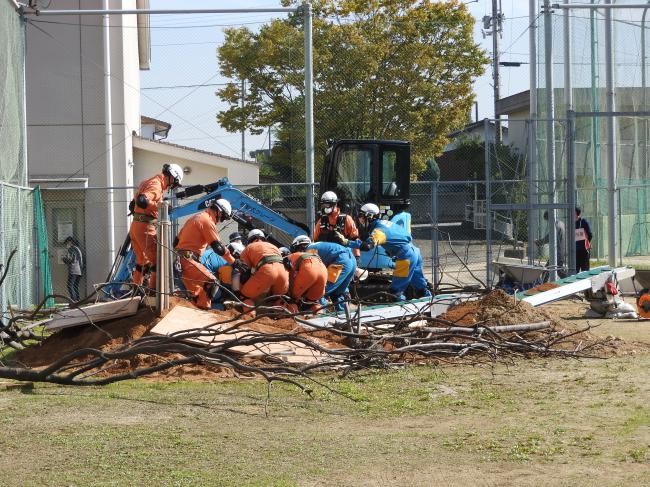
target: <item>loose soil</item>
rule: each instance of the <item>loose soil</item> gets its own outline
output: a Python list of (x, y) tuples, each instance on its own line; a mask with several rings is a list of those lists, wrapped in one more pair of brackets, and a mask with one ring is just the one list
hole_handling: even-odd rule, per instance
[(438, 318), (453, 323), (457, 326), (471, 326), (481, 323), (490, 326), (525, 324), (546, 321), (550, 321), (555, 325), (562, 325), (560, 318), (547, 314), (544, 310), (533, 307), (529, 304), (516, 299), (501, 290), (496, 290), (477, 300), (464, 302), (451, 308)]
[[(103, 322), (94, 326), (88, 325), (64, 329), (52, 334), (39, 344), (31, 346), (17, 353), (13, 360), (14, 364), (32, 368), (40, 368), (48, 366), (68, 354), (86, 348), (92, 348), (107, 352), (114, 351), (125, 345), (146, 335), (160, 320), (150, 308), (142, 308), (134, 316)], [(270, 334), (284, 334), (288, 332), (313, 339), (320, 345), (327, 348), (340, 348), (345, 346), (338, 335), (325, 331), (308, 331), (291, 318), (280, 318), (262, 317), (254, 322), (246, 323), (242, 328)], [(220, 378), (239, 376), (253, 376), (253, 374), (241, 374), (229, 368), (208, 364), (185, 364), (147, 375), (146, 379), (161, 380), (178, 380), (209, 381)], [(171, 361), (184, 358), (182, 354), (170, 353), (164, 353), (155, 355), (137, 355), (131, 359), (117, 361), (105, 372), (99, 375), (114, 375), (127, 373), (138, 368), (154, 366)], [(241, 314), (234, 310), (219, 311), (213, 310), (216, 323), (237, 317)], [(183, 306), (195, 308), (192, 304), (183, 300), (173, 299), (172, 306)], [(260, 359), (252, 359), (245, 362), (260, 365)]]
[(548, 283), (544, 283), (535, 287), (525, 291), (524, 295), (533, 295), (560, 287), (561, 286), (555, 283), (549, 282)]
[[(587, 342), (606, 341), (597, 351), (602, 357), (650, 349), (648, 344), (595, 335), (590, 331), (584, 331), (590, 321), (574, 319), (566, 320), (559, 316), (572, 316), (565, 304), (562, 314), (552, 307), (534, 309), (530, 304), (520, 301), (500, 290), (496, 290), (478, 300), (468, 301), (451, 308), (438, 318), (459, 326), (473, 326), (480, 324), (491, 326), (522, 324), (549, 321), (553, 331), (578, 332), (577, 339)], [(69, 353), (86, 348), (92, 348), (107, 352), (113, 351), (146, 335), (159, 321), (151, 309), (143, 308), (136, 315), (102, 323), (96, 326), (85, 326), (65, 329), (52, 334), (39, 344), (29, 347), (15, 355), (13, 362), (18, 365), (34, 368), (46, 367)], [(253, 322), (244, 324), (243, 328), (270, 334), (293, 334), (314, 340), (324, 347), (334, 349), (345, 347), (345, 343), (339, 335), (326, 331), (308, 331), (292, 318), (262, 317)], [(249, 375), (238, 373), (229, 368), (206, 364), (188, 364), (175, 367), (149, 375), (147, 379), (159, 381), (176, 380), (210, 381), (226, 377), (245, 377)], [(158, 355), (139, 355), (127, 360), (118, 361), (102, 375), (113, 375), (125, 373), (143, 367), (156, 365), (183, 358), (181, 354), (163, 353)], [(239, 317), (239, 313), (234, 310), (212, 311), (217, 322)], [(172, 305), (195, 307), (184, 300), (174, 300)], [(246, 359), (247, 363), (257, 365), (261, 363), (259, 359)], [(392, 345), (387, 342), (382, 345), (389, 352)]]

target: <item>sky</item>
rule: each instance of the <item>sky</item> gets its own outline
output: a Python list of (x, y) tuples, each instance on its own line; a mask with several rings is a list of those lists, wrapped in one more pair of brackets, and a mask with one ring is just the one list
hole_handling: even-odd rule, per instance
[[(241, 134), (230, 134), (216, 123), (216, 114), (226, 107), (215, 94), (221, 84), (228, 81), (219, 75), (217, 49), (224, 39), (223, 31), (228, 26), (245, 26), (255, 29), (275, 16), (281, 18), (284, 14), (252, 14), (151, 15), (152, 62), (150, 71), (141, 71), (141, 111), (143, 115), (164, 120), (173, 124), (167, 141), (239, 158), (242, 150)], [(501, 0), (504, 20), (499, 49), (502, 61), (528, 61), (528, 2), (521, 0)], [(528, 64), (517, 67), (501, 67), (501, 96), (504, 97), (528, 89), (529, 80)], [(479, 112), (479, 119), (493, 116), (492, 68), (488, 66), (484, 75), (477, 79), (474, 86)], [(491, 13), (491, 0), (465, 1), (470, 11), (477, 20), (474, 30), (474, 40), (492, 55), (492, 37), (482, 35), (482, 17)], [(200, 3), (188, 0), (151, 0), (150, 9), (189, 8), (229, 8), (233, 3), (217, 0), (204, 0)], [(247, 158), (248, 152), (268, 146), (268, 134), (256, 136), (246, 134), (245, 141)], [(264, 8), (281, 6), (280, 0), (251, 0), (238, 2), (237, 8)]]

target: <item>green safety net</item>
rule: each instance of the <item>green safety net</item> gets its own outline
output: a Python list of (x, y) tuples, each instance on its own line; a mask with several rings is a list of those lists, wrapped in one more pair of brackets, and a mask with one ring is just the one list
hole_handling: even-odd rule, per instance
[[(48, 238), (45, 215), (40, 188), (37, 186), (34, 190), (34, 218), (37, 235), (36, 235), (38, 254), (39, 275), (43, 296), (50, 296), (53, 292), (52, 279), (49, 259)], [(50, 307), (54, 306), (54, 299), (49, 297), (43, 306)]]

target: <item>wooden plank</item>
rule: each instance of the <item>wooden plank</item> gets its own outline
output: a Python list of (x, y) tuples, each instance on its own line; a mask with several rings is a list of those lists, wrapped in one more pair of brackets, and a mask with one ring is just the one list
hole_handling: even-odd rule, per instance
[[(156, 335), (168, 336), (176, 333), (201, 328), (219, 332), (237, 325), (241, 321), (233, 321), (223, 324), (218, 323), (224, 319), (208, 311), (199, 310), (181, 306), (175, 306), (149, 333)], [(246, 346), (238, 346), (230, 348), (229, 352), (237, 353), (249, 358), (262, 358), (266, 356), (271, 356), (275, 359), (293, 363), (314, 363), (324, 360), (329, 357), (300, 343), (286, 341)], [(208, 347), (217, 345), (226, 341), (241, 338), (253, 331), (244, 325), (231, 332), (213, 335), (208, 337), (200, 337), (184, 338), (183, 341), (197, 345)], [(318, 342), (317, 338), (312, 340)]]
[(81, 325), (89, 325), (91, 320), (95, 323), (112, 319), (119, 318), (136, 314), (140, 301), (138, 298), (127, 298), (125, 299), (107, 302), (103, 302), (80, 308), (65, 309), (53, 314), (51, 320), (43, 324), (44, 328), (51, 331)]

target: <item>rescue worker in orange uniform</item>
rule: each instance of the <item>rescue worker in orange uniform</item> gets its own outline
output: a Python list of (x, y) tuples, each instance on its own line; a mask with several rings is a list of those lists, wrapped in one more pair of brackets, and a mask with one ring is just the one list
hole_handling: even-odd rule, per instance
[(148, 282), (150, 288), (155, 288), (156, 278), (156, 223), (158, 215), (158, 204), (162, 201), (164, 192), (168, 189), (173, 189), (181, 185), (183, 177), (183, 169), (177, 164), (165, 164), (162, 169), (162, 173), (141, 182), (129, 206), (133, 219), (129, 232), (132, 247), (135, 257), (135, 266), (132, 277), (132, 282), (139, 286), (143, 285), (146, 276), (149, 275)]
[(244, 299), (244, 303), (251, 306), (270, 295), (286, 295), (289, 287), (289, 277), (279, 249), (271, 243), (266, 241), (266, 237), (263, 231), (258, 229), (252, 229), (248, 234), (248, 244), (241, 254), (240, 258), (242, 263), (251, 270), (251, 276), (243, 285), (240, 292)]
[(289, 295), (298, 303), (300, 311), (306, 311), (317, 312), (322, 308), (322, 304), (320, 303), (324, 296), (328, 277), (328, 272), (327, 268), (317, 254), (306, 251), (308, 246), (312, 243), (310, 238), (304, 234), (295, 238), (291, 246), (291, 253), (287, 256), (289, 271)]
[[(359, 232), (352, 216), (342, 213), (338, 205), (339, 200), (335, 192), (331, 191), (325, 191), (320, 199), (321, 209), (320, 217), (316, 223), (313, 233), (313, 242), (321, 241), (338, 243), (336, 232), (340, 233), (346, 238), (350, 240), (354, 240), (359, 238)], [(360, 258), (360, 249), (353, 249), (353, 253), (358, 265)]]
[(200, 261), (202, 255), (209, 244), (216, 254), (224, 258), (227, 263), (232, 264), (235, 260), (226, 247), (220, 242), (216, 227), (217, 223), (225, 221), (231, 217), (232, 211), (230, 203), (224, 199), (216, 199), (207, 204), (207, 209), (191, 217), (184, 225), (174, 243), (174, 247), (180, 258), (182, 273), (182, 281), (189, 294), (194, 297), (197, 307), (210, 310), (212, 297), (218, 289), (217, 279)]

